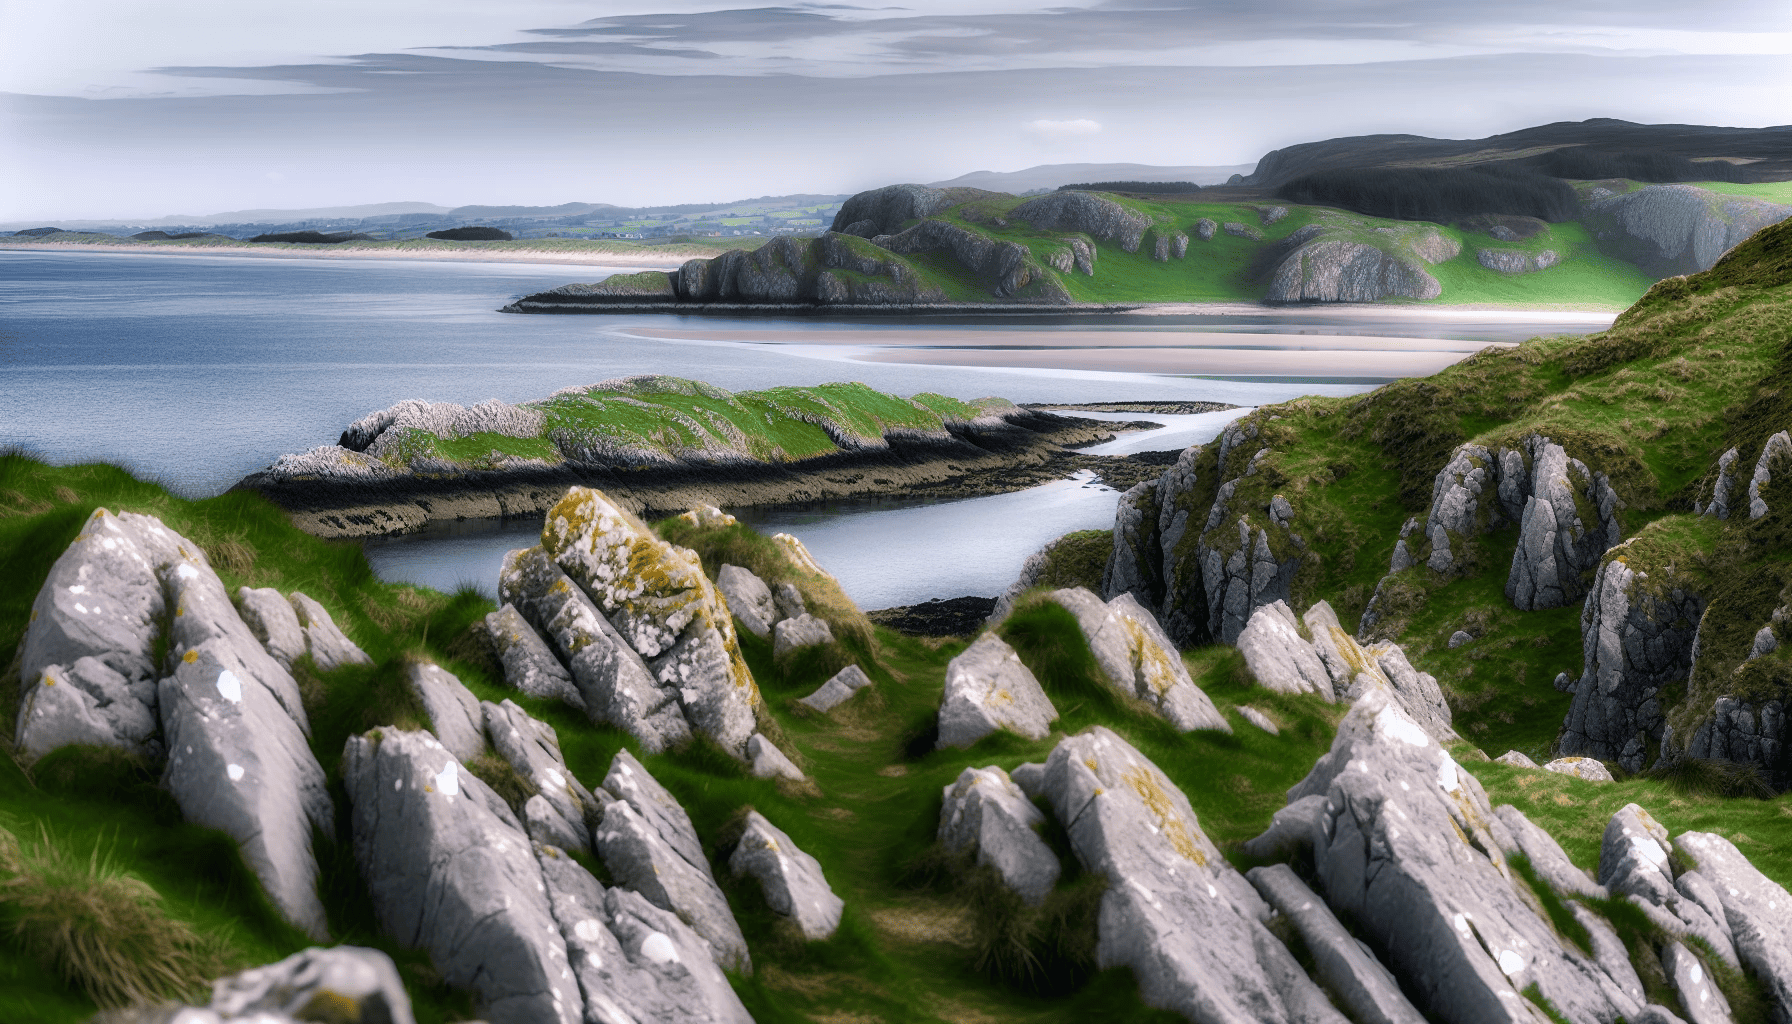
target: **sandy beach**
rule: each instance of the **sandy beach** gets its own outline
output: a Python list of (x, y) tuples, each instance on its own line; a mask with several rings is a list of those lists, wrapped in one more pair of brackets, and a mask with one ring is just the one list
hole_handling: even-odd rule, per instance
[(721, 254), (725, 247), (682, 246), (664, 253), (625, 250), (523, 249), (491, 249), (411, 248), (355, 246), (348, 243), (287, 248), (257, 247), (253, 249), (226, 245), (184, 245), (177, 243), (24, 243), (8, 240), (0, 242), (0, 250), (39, 252), (87, 252), (265, 259), (341, 259), (581, 265), (671, 270), (692, 258), (706, 258)]

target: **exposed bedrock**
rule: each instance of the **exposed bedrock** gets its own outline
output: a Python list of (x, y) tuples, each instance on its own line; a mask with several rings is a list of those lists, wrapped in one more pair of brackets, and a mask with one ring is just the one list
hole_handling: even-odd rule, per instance
[(1710, 269), (1725, 252), (1761, 229), (1792, 216), (1792, 207), (1758, 199), (1726, 195), (1687, 184), (1660, 184), (1594, 201), (1588, 206), (1587, 220), (1601, 241), (1655, 276), (1664, 277)]
[(998, 298), (1016, 297), (1031, 286), (1034, 293), (1028, 297), (1038, 301), (1069, 304), (1071, 296), (1032, 256), (1027, 247), (1015, 242), (1001, 240), (945, 221), (928, 219), (894, 235), (880, 235), (873, 239), (874, 245), (899, 255), (912, 255), (943, 250), (961, 265), (980, 277)]
[(1629, 545), (1621, 545), (1609, 552), (1599, 569), (1581, 612), (1584, 667), (1559, 739), (1560, 752), (1616, 762), (1632, 773), (1643, 769), (1650, 744), (1662, 741), (1666, 711), (1659, 698), (1663, 686), (1686, 679), (1693, 660), (1693, 642), (1708, 598), (1692, 589), (1692, 583), (1670, 565), (1639, 564)]
[(1022, 663), (1017, 653), (993, 632), (983, 634), (963, 652), (948, 663), (938, 722), (938, 747), (968, 747), (989, 734), (1004, 729), (1033, 740), (1044, 739), (1059, 714), (1030, 670)]
[(927, 217), (950, 206), (954, 200), (949, 192), (917, 184), (897, 184), (859, 193), (846, 200), (833, 221), (832, 230), (869, 238), (876, 235), (894, 233), (909, 221)]
[(1138, 252), (1146, 231), (1153, 227), (1151, 219), (1112, 200), (1092, 193), (1070, 191), (1052, 193), (1029, 200), (1014, 207), (1008, 214), (1010, 218), (1028, 221), (1037, 229), (1082, 232), (1098, 240), (1115, 243), (1127, 252)]
[(1031, 905), (1040, 905), (1061, 876), (1061, 864), (1036, 830), (1044, 823), (1044, 815), (1001, 767), (993, 765), (980, 769), (968, 766), (953, 783), (944, 787), (938, 838), (947, 849), (974, 855), (977, 864), (993, 868), (1009, 886)]
[[(1776, 790), (1792, 789), (1792, 731), (1788, 730), (1788, 708), (1784, 700), (1751, 701), (1721, 695), (1713, 703), (1710, 711), (1692, 730), (1690, 736), (1682, 741), (1671, 737), (1673, 743), (1682, 743), (1685, 756), (1697, 759), (1728, 761), (1760, 768), (1767, 783)], [(1670, 745), (1670, 740), (1664, 740), (1664, 754)]]
[(831, 890), (816, 859), (799, 848), (790, 837), (755, 810), (747, 813), (745, 830), (729, 861), (731, 871), (737, 875), (748, 875), (758, 880), (770, 909), (795, 924), (805, 939), (815, 942), (831, 938), (839, 924), (845, 904)]
[(1079, 587), (1055, 590), (1046, 597), (1072, 613), (1108, 685), (1129, 699), (1140, 700), (1180, 730), (1215, 729), (1230, 732), (1231, 728), (1204, 691), (1194, 684), (1175, 646), (1161, 628), (1153, 614), (1125, 592), (1105, 603), (1089, 590)]
[(1528, 251), (1501, 249), (1481, 249), (1476, 254), (1478, 263), (1485, 268), (1506, 274), (1517, 274), (1530, 273), (1546, 269), (1560, 262), (1561, 256), (1553, 250)]
[(1372, 302), (1391, 297), (1430, 300), (1442, 295), (1441, 285), (1414, 260), (1397, 257), (1367, 243), (1336, 239), (1319, 239), (1303, 245), (1287, 257), (1274, 272), (1263, 301), (1273, 303), (1338, 302)]

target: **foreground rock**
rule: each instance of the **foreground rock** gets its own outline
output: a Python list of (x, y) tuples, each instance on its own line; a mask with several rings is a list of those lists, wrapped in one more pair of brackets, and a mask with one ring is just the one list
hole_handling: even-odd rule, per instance
[(334, 622), (326, 608), (303, 593), (295, 592), (289, 597), (305, 639), (307, 652), (318, 669), (327, 672), (345, 665), (370, 665), (372, 661)]
[(205, 1007), (178, 1006), (144, 1007), (101, 1014), (95, 1021), (110, 1024), (282, 1024), (323, 1019), (414, 1024), (410, 1001), (392, 959), (379, 950), (348, 946), (306, 949), (282, 960), (214, 980), (211, 999)]
[(839, 924), (844, 904), (830, 889), (816, 859), (798, 848), (790, 838), (756, 811), (747, 814), (746, 828), (728, 864), (735, 875), (749, 875), (759, 882), (767, 902), (774, 912), (793, 921), (806, 940), (817, 941), (831, 938)]
[(1181, 731), (1212, 729), (1230, 732), (1230, 727), (1203, 690), (1194, 684), (1177, 650), (1149, 610), (1139, 605), (1130, 593), (1121, 593), (1105, 604), (1092, 592), (1080, 587), (1056, 590), (1046, 596), (1073, 614), (1108, 684), (1127, 698), (1142, 701)]
[(1316, 693), (1329, 703), (1335, 699), (1331, 675), (1312, 644), (1300, 638), (1296, 617), (1284, 602), (1277, 601), (1257, 609), (1238, 638), (1237, 646), (1253, 676), (1264, 687), (1278, 693)]
[(494, 749), (517, 774), (538, 790), (525, 807), (525, 831), (533, 838), (577, 853), (590, 853), (589, 836), (592, 825), (601, 817), (598, 802), (566, 766), (554, 728), (529, 715), (512, 701), (506, 700), (500, 704), (482, 703), (481, 708), (486, 732)]
[(939, 720), (938, 747), (967, 747), (996, 730), (1007, 729), (1031, 740), (1044, 739), (1058, 714), (1031, 671), (1021, 661), (1015, 651), (993, 633), (986, 633), (948, 663)]
[(1691, 184), (1660, 184), (1593, 201), (1588, 210), (1588, 221), (1602, 241), (1655, 276), (1663, 277), (1709, 270), (1725, 252), (1761, 229), (1792, 216), (1792, 207), (1762, 200), (1721, 194)]
[(1344, 1022), (1318, 986), (1306, 976), (1290, 953), (1264, 926), (1270, 912), (1251, 884), (1229, 865), (1201, 830), (1186, 797), (1143, 755), (1105, 728), (1097, 727), (1059, 743), (1046, 764), (1042, 787), (1083, 866), (1107, 880), (1100, 917), (1097, 963), (1101, 968), (1130, 967), (1147, 1005), (1176, 1011), (1196, 1022)]
[(486, 616), (485, 625), (503, 669), (505, 681), (509, 686), (529, 696), (561, 700), (582, 711), (586, 710), (585, 700), (565, 666), (560, 663), (550, 648), (513, 604), (507, 604)]
[(429, 720), (431, 730), (453, 756), (463, 764), (481, 755), (486, 747), (485, 715), (477, 698), (452, 674), (434, 664), (414, 662), (405, 666), (405, 680), (422, 705)]
[(1401, 991), (1393, 976), (1341, 925), (1326, 906), (1285, 864), (1254, 868), (1246, 876), (1267, 903), (1292, 924), (1315, 963), (1315, 975), (1360, 1024), (1421, 1024), (1424, 1020)]
[(1062, 871), (1058, 860), (1036, 830), (1046, 819), (1004, 770), (993, 765), (982, 769), (966, 768), (954, 783), (945, 787), (938, 836), (945, 849), (975, 855), (976, 863), (995, 869), (1006, 884), (1030, 904), (1038, 907), (1055, 885)]
[(871, 685), (872, 681), (858, 665), (848, 666), (830, 678), (812, 694), (799, 699), (798, 703), (824, 714), (848, 700), (860, 690)]

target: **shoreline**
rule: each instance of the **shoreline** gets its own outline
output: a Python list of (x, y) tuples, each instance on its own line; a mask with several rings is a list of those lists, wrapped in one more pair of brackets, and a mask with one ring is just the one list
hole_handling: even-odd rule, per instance
[(264, 259), (355, 259), (409, 261), (583, 265), (673, 270), (690, 258), (711, 258), (724, 250), (666, 253), (617, 252), (538, 249), (453, 251), (433, 248), (414, 249), (355, 247), (348, 243), (303, 249), (244, 248), (225, 245), (183, 245), (151, 242), (139, 243), (11, 243), (0, 239), (0, 251), (43, 252), (85, 252)]

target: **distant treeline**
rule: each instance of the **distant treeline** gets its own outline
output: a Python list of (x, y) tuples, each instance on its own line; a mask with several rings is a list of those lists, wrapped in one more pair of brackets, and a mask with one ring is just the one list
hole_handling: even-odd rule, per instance
[(1200, 190), (1200, 186), (1190, 182), (1111, 181), (1090, 183), (1062, 185), (1057, 191), (1073, 191), (1125, 192), (1159, 194), (1171, 194), (1192, 193)]
[(249, 242), (274, 242), (335, 244), (352, 241), (369, 241), (376, 240), (373, 236), (363, 233), (345, 232), (323, 233), (312, 230), (263, 234), (250, 238)]
[(1523, 164), (1553, 177), (1583, 180), (1621, 178), (1654, 183), (1701, 181), (1745, 182), (1753, 180), (1744, 168), (1725, 160), (1695, 161), (1681, 156), (1656, 152), (1630, 152), (1591, 150), (1584, 147), (1566, 147), (1523, 160)]
[(510, 233), (498, 228), (485, 226), (465, 226), (427, 233), (426, 238), (459, 241), (509, 241), (514, 239)]
[(1571, 219), (1577, 212), (1576, 192), (1563, 180), (1514, 166), (1484, 165), (1466, 169), (1349, 169), (1315, 172), (1287, 182), (1276, 191), (1276, 196), (1292, 203), (1338, 207), (1375, 217), (1448, 223), (1480, 214), (1503, 214), (1536, 217), (1553, 223)]
[(141, 240), (180, 240), (204, 237), (211, 233), (205, 232), (186, 232), (171, 234), (157, 230), (151, 230), (132, 234), (131, 238)]

